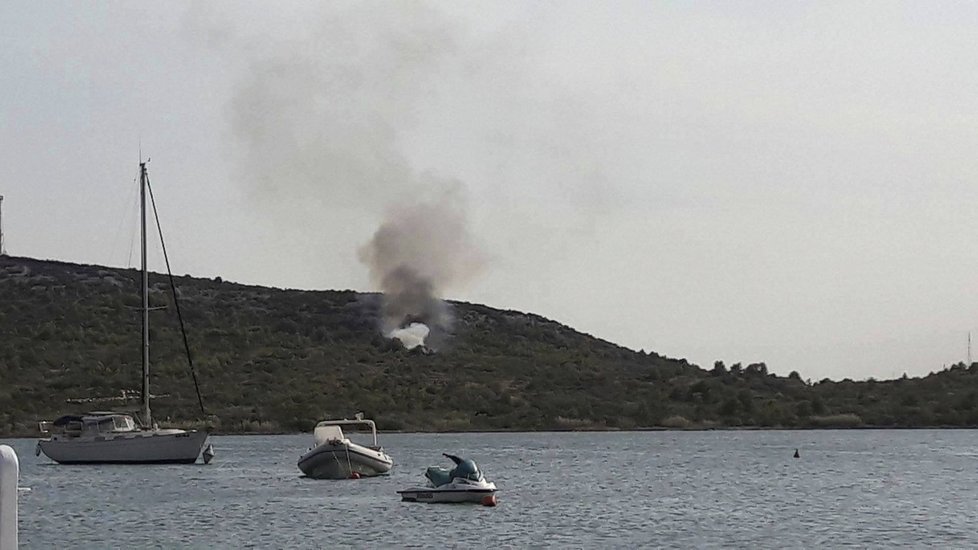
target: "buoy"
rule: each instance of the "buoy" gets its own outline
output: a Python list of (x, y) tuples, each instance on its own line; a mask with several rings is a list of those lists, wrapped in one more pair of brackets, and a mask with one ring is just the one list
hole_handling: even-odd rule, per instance
[(492, 507), (496, 506), (497, 502), (496, 498), (494, 494), (490, 494), (483, 497), (480, 503), (485, 506)]
[(794, 458), (800, 458), (800, 454), (798, 449), (796, 449), (794, 454)]
[(351, 479), (360, 479), (361, 477), (361, 475), (357, 472), (355, 471), (351, 473), (350, 478)]

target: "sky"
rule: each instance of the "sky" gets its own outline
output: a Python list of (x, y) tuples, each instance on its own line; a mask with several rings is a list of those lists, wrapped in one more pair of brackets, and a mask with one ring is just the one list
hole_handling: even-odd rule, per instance
[[(451, 235), (454, 266), (436, 290), (444, 297), (539, 314), (611, 342), (700, 364), (765, 362), (771, 372), (813, 379), (919, 376), (967, 359), (969, 331), (978, 343), (978, 249), (978, 41), (978, 4), (962, 2), (591, 1), (291, 2), (42, 2), (16, 0), (0, 3), (0, 183), (6, 251), (12, 255), (123, 267), (137, 265), (135, 181), (139, 159), (146, 158), (174, 273), (286, 288), (379, 290), (365, 252), (380, 228), (420, 204), (447, 204), (450, 217), (428, 216), (423, 242), (442, 243)], [(164, 270), (157, 253), (150, 267)]]

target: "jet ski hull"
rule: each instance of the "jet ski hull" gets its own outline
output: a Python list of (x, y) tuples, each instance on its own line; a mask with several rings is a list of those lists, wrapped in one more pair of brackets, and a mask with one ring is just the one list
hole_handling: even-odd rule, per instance
[(484, 504), (487, 497), (494, 497), (497, 489), (491, 488), (450, 488), (446, 489), (434, 488), (412, 488), (397, 492), (402, 496), (402, 501), (411, 502), (442, 503), (469, 503)]

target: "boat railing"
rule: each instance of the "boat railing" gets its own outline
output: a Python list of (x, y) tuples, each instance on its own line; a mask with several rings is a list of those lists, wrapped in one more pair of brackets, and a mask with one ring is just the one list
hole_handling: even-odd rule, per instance
[[(101, 396), (72, 398), (68, 398), (64, 401), (71, 404), (85, 404), (111, 402), (124, 402), (135, 401), (141, 399), (141, 393), (137, 390), (122, 390), (119, 396)], [(151, 394), (149, 398), (154, 399), (170, 397), (170, 394)]]

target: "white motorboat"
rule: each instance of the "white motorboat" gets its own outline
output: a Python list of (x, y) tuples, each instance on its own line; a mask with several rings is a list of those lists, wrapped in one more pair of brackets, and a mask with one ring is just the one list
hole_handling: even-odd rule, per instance
[[(394, 464), (391, 458), (378, 443), (375, 423), (371, 420), (364, 419), (358, 414), (356, 419), (331, 420), (319, 422), (314, 430), (315, 446), (302, 456), (298, 462), (299, 469), (308, 477), (318, 479), (343, 479), (376, 476), (387, 474)], [(373, 445), (362, 445), (352, 441), (343, 434), (342, 426), (368, 427), (372, 433)]]
[[(121, 463), (131, 464), (166, 463), (195, 463), (206, 443), (209, 434), (195, 430), (161, 429), (153, 421), (150, 405), (149, 318), (149, 300), (146, 240), (146, 193), (151, 191), (145, 162), (141, 162), (139, 179), (141, 212), (142, 337), (142, 406), (141, 425), (131, 414), (114, 412), (94, 412), (77, 415), (66, 415), (52, 422), (41, 422), (39, 427), (43, 435), (49, 436), (38, 442), (36, 454), (43, 453), (51, 459), (64, 464)], [(123, 391), (121, 397), (87, 398), (75, 401), (86, 402), (128, 400), (133, 392)], [(177, 316), (181, 316), (174, 286), (173, 287)], [(190, 362), (191, 370), (196, 385), (196, 375)], [(197, 394), (203, 411), (203, 405), (198, 390)], [(190, 361), (189, 347), (186, 354)]]
[(495, 506), (497, 489), (495, 484), (486, 480), (479, 468), (474, 461), (447, 454), (443, 454), (455, 463), (455, 468), (449, 469), (438, 467), (429, 467), (424, 474), (428, 481), (426, 487), (416, 487), (398, 491), (404, 501), (434, 503), (476, 503), (488, 506)]

